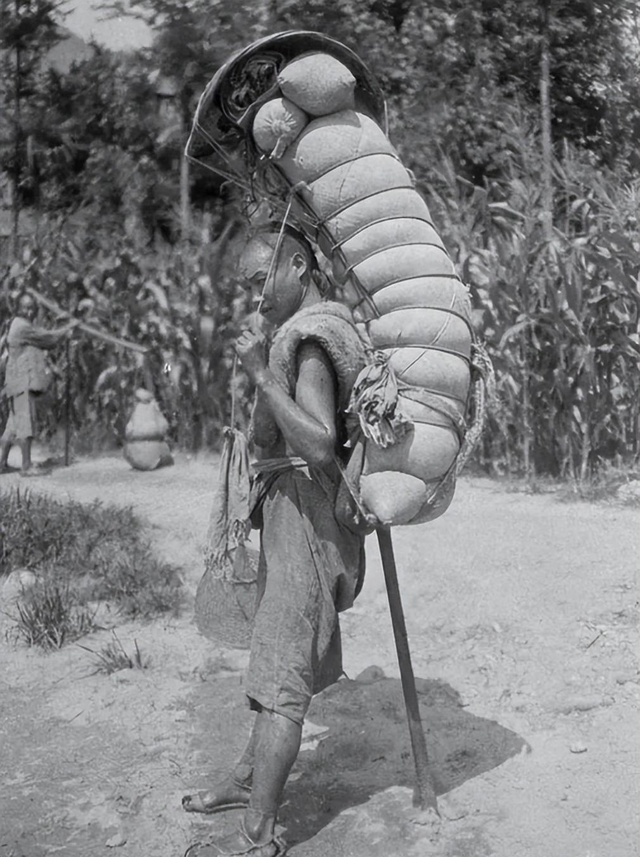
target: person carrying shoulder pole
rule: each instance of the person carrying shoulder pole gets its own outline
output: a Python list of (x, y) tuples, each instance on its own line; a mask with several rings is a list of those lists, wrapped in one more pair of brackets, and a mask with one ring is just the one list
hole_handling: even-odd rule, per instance
[(36, 302), (30, 294), (24, 292), (18, 297), (16, 314), (9, 329), (7, 342), (9, 355), (6, 370), (4, 393), (9, 402), (9, 415), (4, 432), (0, 438), (0, 473), (8, 472), (8, 458), (11, 447), (16, 443), (20, 446), (22, 455), (21, 475), (28, 476), (37, 473), (31, 462), (31, 448), (33, 437), (38, 434), (38, 424), (43, 395), (49, 387), (50, 375), (47, 365), (45, 351), (53, 348), (65, 338), (79, 323), (74, 320), (54, 330), (47, 330), (33, 325), (38, 310)]

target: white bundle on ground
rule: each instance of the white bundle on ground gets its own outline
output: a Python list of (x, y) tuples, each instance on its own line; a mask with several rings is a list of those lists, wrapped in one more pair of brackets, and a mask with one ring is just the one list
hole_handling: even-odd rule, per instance
[[(397, 378), (399, 392), (396, 427), (404, 423), (393, 440), (367, 441), (360, 487), (363, 502), (384, 525), (424, 522), (444, 512), (453, 494), (453, 481), (447, 484), (447, 494), (433, 504), (433, 489), (455, 464), (462, 439), (469, 392), (472, 333), (468, 295), (432, 223), (427, 206), (413, 185), (412, 178), (381, 128), (370, 117), (354, 109), (343, 109), (310, 121), (278, 161), (279, 168), (303, 199), (297, 210), (301, 223), (309, 222), (303, 207), (312, 211), (320, 226), (310, 234), (332, 261), (336, 280), (342, 287), (343, 300), (353, 309), (356, 320), (365, 325), (374, 348), (383, 353)], [(310, 113), (301, 74), (296, 75), (296, 90), (286, 89), (287, 98)], [(314, 55), (315, 77), (306, 80), (310, 90), (316, 91), (320, 53)], [(279, 80), (285, 80), (289, 69), (303, 60), (296, 60), (282, 71)], [(334, 75), (337, 60), (325, 55)]]
[(125, 428), (126, 443), (124, 450), (124, 456), (134, 469), (148, 471), (173, 463), (169, 447), (165, 440), (168, 429), (168, 423), (151, 393), (143, 389), (138, 389), (135, 394), (136, 402), (131, 416)]

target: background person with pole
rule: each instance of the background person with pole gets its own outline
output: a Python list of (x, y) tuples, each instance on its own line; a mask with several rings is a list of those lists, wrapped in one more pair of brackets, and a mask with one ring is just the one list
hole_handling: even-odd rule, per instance
[(76, 326), (78, 322), (71, 321), (56, 330), (47, 330), (33, 325), (37, 312), (37, 303), (31, 295), (25, 292), (18, 297), (16, 314), (9, 329), (7, 341), (8, 357), (6, 368), (4, 392), (8, 400), (9, 414), (5, 429), (0, 440), (0, 473), (8, 471), (8, 458), (10, 450), (14, 443), (19, 443), (22, 455), (22, 475), (28, 476), (38, 472), (32, 465), (31, 454), (32, 439), (38, 434), (39, 413), (43, 403), (43, 395), (50, 385), (50, 373), (47, 366), (45, 351), (58, 345)]

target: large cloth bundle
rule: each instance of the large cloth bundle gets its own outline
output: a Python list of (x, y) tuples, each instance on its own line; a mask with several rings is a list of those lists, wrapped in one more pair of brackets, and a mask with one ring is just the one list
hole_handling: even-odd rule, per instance
[[(412, 178), (379, 125), (365, 113), (347, 109), (299, 123), (300, 133), (276, 160), (278, 168), (298, 193), (294, 207), (297, 217), (330, 260), (344, 300), (367, 331), (373, 348), (382, 354), (397, 380), (398, 393), (393, 432), (382, 437), (373, 424), (365, 452), (359, 491), (366, 506), (384, 525), (416, 523), (430, 519), (446, 509), (445, 503), (432, 504), (433, 490), (454, 465), (460, 447), (469, 392), (472, 335), (469, 298), (433, 225), (426, 204), (413, 185)], [(301, 109), (305, 101), (304, 79), (298, 75), (296, 92), (289, 90), (287, 103), (267, 101), (254, 121), (255, 140), (262, 138), (262, 112), (290, 112), (289, 102)], [(308, 88), (316, 90), (323, 55), (314, 53)], [(335, 74), (336, 60), (328, 56)], [(286, 66), (279, 78), (288, 76)]]
[(470, 299), (435, 229), (427, 207), (387, 135), (385, 100), (373, 75), (352, 50), (320, 33), (289, 31), (260, 39), (230, 59), (216, 74), (201, 97), (187, 149), (188, 157), (234, 180), (252, 196), (264, 197), (309, 236), (331, 262), (340, 300), (349, 307), (370, 343), (370, 364), (355, 382), (350, 410), (358, 417), (361, 431), (346, 473), (364, 505), (383, 526), (418, 523), (433, 519), (446, 510), (454, 492), (456, 475), (476, 443), (482, 426), (485, 384), (491, 369), (472, 333)]

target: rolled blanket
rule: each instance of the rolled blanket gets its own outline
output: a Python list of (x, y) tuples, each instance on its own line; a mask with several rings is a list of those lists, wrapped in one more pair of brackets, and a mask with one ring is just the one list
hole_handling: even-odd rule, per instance
[[(381, 525), (419, 523), (441, 514), (452, 496), (458, 465), (469, 453), (479, 431), (476, 378), (480, 377), (468, 291), (458, 276), (411, 174), (386, 136), (385, 102), (373, 75), (350, 49), (319, 33), (296, 31), (269, 36), (250, 45), (217, 73), (200, 102), (193, 138), (204, 118), (209, 121), (211, 148), (233, 167), (236, 155), (244, 162), (244, 181), (292, 218), (331, 262), (339, 300), (351, 309), (376, 358), (355, 383), (351, 412), (359, 422), (363, 434), (361, 496)], [(270, 110), (284, 100), (300, 109), (309, 120), (294, 139), (291, 127), (273, 149), (249, 137), (250, 121), (258, 111)], [(255, 75), (253, 68), (260, 59), (271, 62), (268, 74)], [(242, 96), (242, 115), (237, 109), (237, 93)], [(273, 63), (269, 58), (274, 50), (280, 55)]]
[(278, 161), (278, 168), (295, 189), (299, 222), (317, 224), (306, 228), (330, 260), (345, 303), (352, 309), (379, 355), (376, 367), (369, 367), (357, 382), (352, 409), (359, 413), (363, 430), (368, 439), (360, 488), (369, 508), (384, 525), (403, 524), (429, 519), (434, 511), (432, 486), (456, 464), (469, 398), (472, 331), (469, 298), (434, 227), (427, 206), (413, 186), (413, 181), (382, 129), (368, 116), (355, 110), (345, 110), (311, 121)]

